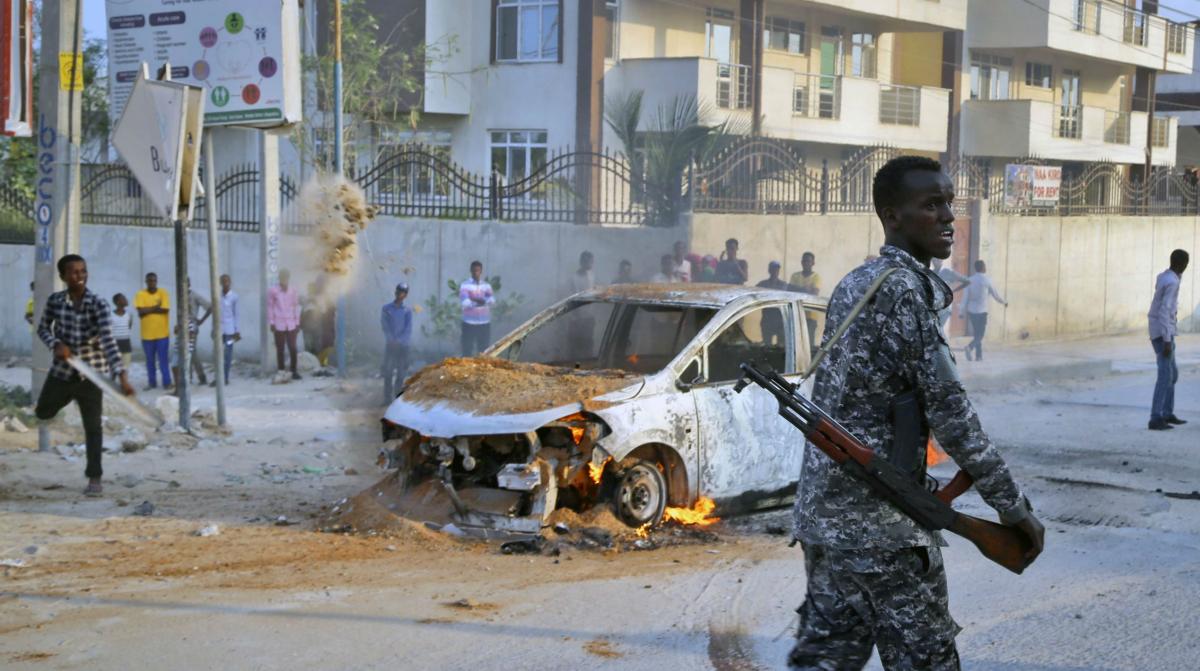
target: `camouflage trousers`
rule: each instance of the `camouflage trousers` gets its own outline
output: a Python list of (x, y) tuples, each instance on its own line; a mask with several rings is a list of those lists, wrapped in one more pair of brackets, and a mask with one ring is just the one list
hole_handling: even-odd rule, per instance
[(939, 547), (915, 547), (898, 550), (866, 550), (840, 551), (821, 546), (804, 544), (807, 591), (804, 603), (796, 610), (801, 615), (796, 644), (788, 657), (789, 668), (828, 671), (861, 670), (870, 659), (872, 648), (877, 645), (883, 665), (887, 670), (958, 670), (960, 666), (954, 638), (961, 629), (949, 615), (946, 578)]

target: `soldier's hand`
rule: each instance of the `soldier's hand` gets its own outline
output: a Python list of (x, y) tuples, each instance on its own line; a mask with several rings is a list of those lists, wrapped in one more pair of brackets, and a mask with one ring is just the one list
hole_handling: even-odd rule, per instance
[(1025, 558), (1031, 563), (1040, 555), (1044, 548), (1045, 528), (1033, 513), (1031, 504), (1026, 499), (1025, 504), (1028, 511), (1023, 519), (1013, 525), (1024, 534), (1030, 543), (1030, 548), (1025, 554)]

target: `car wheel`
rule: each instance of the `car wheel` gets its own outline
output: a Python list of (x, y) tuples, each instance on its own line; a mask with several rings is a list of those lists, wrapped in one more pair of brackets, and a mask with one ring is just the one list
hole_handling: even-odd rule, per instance
[(615, 498), (619, 517), (628, 525), (638, 527), (648, 524), (656, 525), (662, 520), (667, 500), (667, 487), (665, 479), (655, 464), (642, 459), (625, 469), (617, 489)]

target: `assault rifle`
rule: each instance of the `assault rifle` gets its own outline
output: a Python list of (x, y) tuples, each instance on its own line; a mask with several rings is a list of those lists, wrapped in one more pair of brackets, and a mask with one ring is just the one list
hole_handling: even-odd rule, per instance
[(935, 492), (931, 492), (907, 474), (883, 460), (813, 402), (796, 393), (796, 387), (774, 371), (762, 372), (752, 364), (742, 363), (743, 376), (735, 386), (735, 391), (740, 392), (752, 382), (764, 388), (778, 399), (779, 414), (803, 433), (806, 438), (836, 462), (918, 523), (931, 530), (945, 529), (972, 542), (984, 556), (1019, 575), (1032, 562), (1025, 557), (1032, 545), (1022, 532), (1014, 528), (956, 512), (950, 505), (951, 501), (970, 487), (973, 482), (969, 474), (960, 470), (949, 484)]

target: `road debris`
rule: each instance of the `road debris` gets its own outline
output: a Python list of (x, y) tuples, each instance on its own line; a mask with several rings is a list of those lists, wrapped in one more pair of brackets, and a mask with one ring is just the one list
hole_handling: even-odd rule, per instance
[(148, 517), (154, 514), (155, 509), (155, 505), (147, 500), (144, 500), (143, 502), (134, 507), (131, 513), (131, 515)]
[(210, 537), (219, 535), (220, 531), (218, 524), (209, 524), (195, 531), (194, 534), (199, 537)]

